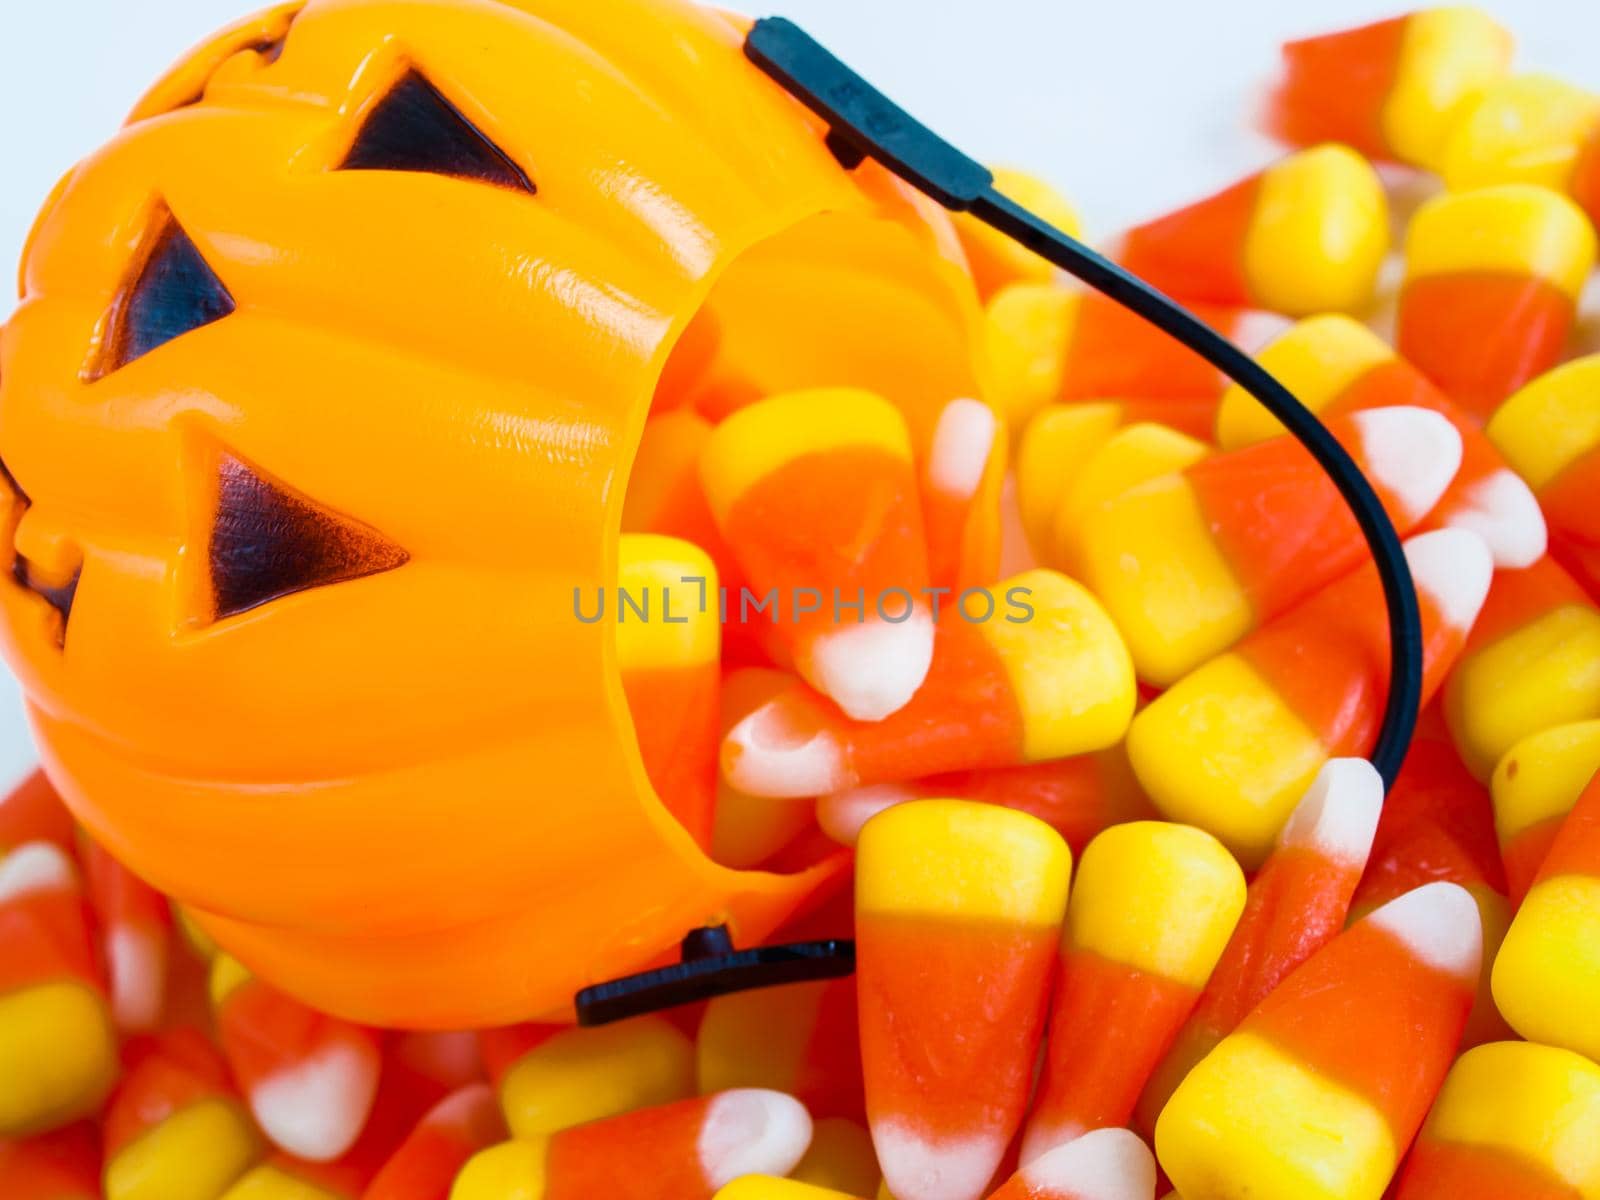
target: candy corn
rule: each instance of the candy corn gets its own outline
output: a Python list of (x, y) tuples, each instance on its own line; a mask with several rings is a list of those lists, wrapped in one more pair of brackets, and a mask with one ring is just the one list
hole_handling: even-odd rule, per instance
[(1240, 867), (1215, 838), (1193, 827), (1151, 821), (1116, 826), (1095, 837), (1083, 854), (1069, 905), (1043, 1071), (1020, 1152), (1025, 1164), (1095, 1128), (1125, 1125), (1146, 1082), (1196, 1002), (1244, 907), (1247, 888)]
[(1483, 90), (1507, 74), (1513, 47), (1511, 36), (1483, 12), (1470, 6), (1430, 8), (1352, 29), (1291, 42), (1283, 46), (1284, 76), (1274, 97), (1269, 120), (1274, 132), (1293, 144), (1309, 144), (1329, 139), (1344, 141), (1372, 157), (1392, 159), (1430, 168), (1437, 166), (1452, 127)]
[(1056, 830), (1077, 854), (1097, 833), (1111, 825), (1156, 815), (1133, 775), (1122, 746), (1095, 753), (1016, 767), (951, 773), (905, 783), (872, 785), (823, 797), (817, 804), (818, 820), (825, 832), (841, 844), (854, 845), (865, 822), (887, 807), (914, 799), (955, 798), (999, 805), (1038, 818)]
[(8, 1200), (97, 1200), (101, 1197), (99, 1132), (93, 1124), (83, 1121), (30, 1137), (0, 1140), (0, 1180), (5, 1183)]
[(1600, 716), (1600, 609), (1560, 567), (1547, 557), (1525, 570), (1497, 572), (1480, 617), (1444, 690), (1445, 715), (1462, 759), (1479, 779), (1487, 780), (1500, 757), (1521, 738), (1557, 725)]
[(1505, 78), (1486, 88), (1454, 124), (1444, 145), (1441, 172), (1448, 187), (1458, 191), (1508, 183), (1533, 184), (1569, 194), (1585, 144), (1600, 130), (1600, 97), (1546, 75), (1532, 74)]
[[(1215, 367), (1167, 334), (1098, 293), (1072, 290), (1058, 284), (1017, 283), (999, 290), (986, 305), (984, 336), (993, 375), (993, 390), (1009, 425), (1018, 429), (1045, 404), (1059, 400), (1121, 400), (1130, 406), (1129, 419), (1158, 420), (1189, 432), (1203, 433), (1228, 380)], [(1283, 317), (1257, 311), (1196, 304), (1190, 308), (1216, 330), (1251, 353), (1287, 326)]]
[[(814, 825), (815, 806), (808, 797), (784, 802), (771, 797), (753, 797), (733, 787), (719, 771), (715, 804), (712, 855), (718, 863), (735, 868), (750, 868), (761, 864)], [(731, 729), (758, 708), (795, 685), (796, 677), (786, 672), (748, 666), (725, 673), (722, 681), (719, 738), (725, 738)]]
[(645, 1016), (605, 1026), (578, 1028), (549, 1025), (529, 1025), (486, 1031), (481, 1036), (484, 1059), (496, 1084), (509, 1129), (515, 1137), (532, 1137), (646, 1107), (668, 1103), (695, 1094), (694, 1051), (686, 1036), (662, 1017)]
[(710, 558), (693, 545), (675, 538), (635, 534), (620, 538), (616, 624), (617, 661), (646, 772), (663, 803), (703, 847), (711, 843), (718, 740), (718, 687), (720, 680), (719, 576)]
[(1552, 727), (1518, 741), (1496, 765), (1491, 782), (1495, 827), (1511, 900), (1519, 906), (1535, 878), (1564, 819), (1588, 783), (1600, 769), (1600, 719)]
[(1334, 758), (1323, 766), (1279, 833), (1275, 848), (1249, 885), (1243, 911), (1194, 1008), (1147, 1084), (1136, 1110), (1139, 1128), (1152, 1131), (1159, 1112), (1187, 1073), (1294, 969), (1342, 930), (1352, 898), (1368, 858), (1383, 801), (1383, 784), (1376, 770), (1363, 758)]
[(1026, 1163), (1009, 1181), (992, 1194), (991, 1200), (1152, 1200), (1156, 1180), (1155, 1160), (1142, 1140), (1126, 1129), (1102, 1128), (1085, 1134)]
[(132, 1032), (152, 1031), (162, 1019), (171, 933), (171, 918), (166, 899), (125, 867), (91, 839), (83, 837), (80, 851), (92, 906), (97, 914), (103, 938), (113, 1016), (119, 1029)]
[(1450, 1070), (1397, 1183), (1395, 1200), (1566, 1200), (1600, 1193), (1600, 1067), (1568, 1050), (1510, 1041), (1479, 1046), (1462, 1055)]
[(1405, 244), (1405, 271), (1397, 317), (1397, 349), (1470, 413), (1485, 421), (1506, 397), (1557, 361), (1573, 323), (1578, 297), (1596, 260), (1595, 234), (1588, 220), (1572, 202), (1552, 191), (1521, 183), (1439, 196), (1422, 205), (1411, 222)]
[(117, 1050), (108, 1005), (90, 941), (90, 919), (75, 869), (63, 850), (50, 841), (23, 842), (0, 857), (0, 1138), (45, 1131), (96, 1111), (117, 1076)]
[(814, 1117), (864, 1117), (854, 984), (850, 979), (790, 985), (715, 998), (708, 1003), (697, 1034), (697, 1078), (701, 1094), (741, 1087), (763, 1087), (794, 1095)]
[(1551, 556), (1583, 583), (1591, 596), (1600, 601), (1600, 521), (1592, 501), (1600, 484), (1600, 355), (1592, 355), (1564, 364), (1529, 383), (1504, 403), (1486, 426), (1487, 435), (1536, 492), (1551, 529)]
[(988, 405), (970, 398), (957, 398), (941, 408), (921, 475), (930, 584), (958, 590), (992, 581), (998, 566), (999, 532), (997, 497), (1005, 466), (1004, 441), (996, 415)]
[(761, 707), (731, 730), (722, 747), (722, 769), (730, 784), (752, 795), (815, 796), (872, 783), (911, 779), (945, 771), (1006, 766), (1065, 757), (1110, 746), (1124, 734), (1136, 700), (1133, 673), (1124, 644), (1104, 610), (1082, 586), (1052, 571), (1035, 570), (1008, 579), (983, 592), (967, 593), (941, 615), (938, 642), (927, 682), (901, 711), (875, 723), (846, 721), (818, 695), (794, 688)]
[(130, 1045), (124, 1057), (125, 1071), (105, 1115), (105, 1189), (107, 1200), (214, 1200), (258, 1158), (260, 1144), (243, 1106), (230, 1084), (222, 1057), (197, 1030), (183, 1029)]
[[(1167, 686), (1265, 621), (1356, 566), (1367, 552), (1364, 537), (1335, 485), (1298, 442), (1285, 436), (1206, 459), (1123, 493), (1083, 516), (1079, 524), (1084, 581), (1104, 603), (1125, 637), (1141, 680)], [(1400, 533), (1417, 526), (1443, 493), (1460, 465), (1462, 440), (1452, 425), (1438, 413), (1410, 407), (1370, 410), (1335, 419), (1329, 425), (1373, 485)]]
[(800, 675), (856, 720), (878, 720), (903, 707), (926, 677), (933, 648), (934, 624), (925, 595), (928, 573), (919, 500), (905, 421), (891, 405), (868, 392), (837, 389), (774, 396), (737, 412), (716, 428), (701, 457), (701, 478), (713, 513), (732, 553), (757, 592), (776, 591), (774, 621), (791, 646)]
[(211, 991), (220, 1042), (231, 1069), (260, 1128), (275, 1145), (309, 1162), (327, 1162), (338, 1158), (354, 1144), (372, 1109), (382, 1062), (373, 1033), (334, 1017), (314, 1011), (253, 976), (233, 958), (221, 953), (212, 964)]
[(1495, 1009), (1490, 991), (1489, 968), (1511, 918), (1505, 880), (1493, 828), (1491, 805), (1485, 790), (1468, 774), (1447, 738), (1434, 705), (1423, 718), (1405, 762), (1385, 804), (1365, 874), (1350, 907), (1356, 917), (1423, 883), (1444, 879), (1467, 889), (1479, 907), (1485, 959), (1463, 1041), (1466, 1046), (1509, 1036), (1509, 1030)]
[(0, 855), (29, 842), (45, 840), (69, 851), (75, 846), (75, 828), (71, 815), (43, 773), (35, 770), (0, 800)]
[(1127, 231), (1118, 258), (1127, 268), (1162, 289), (1183, 298), (1225, 305), (1250, 306), (1291, 315), (1360, 310), (1370, 301), (1389, 241), (1388, 206), (1380, 181), (1369, 163), (1346, 146), (1329, 144), (1296, 153), (1208, 198)]
[(480, 1150), (504, 1140), (507, 1132), (492, 1090), (483, 1083), (469, 1084), (443, 1099), (428, 1112), (365, 1189), (362, 1200), (448, 1200), (453, 1182), (463, 1165)]
[[(1155, 804), (1169, 818), (1195, 824), (1215, 834), (1248, 865), (1260, 864), (1291, 809), (1328, 758), (1366, 752), (1375, 734), (1388, 673), (1388, 633), (1376, 570), (1370, 565), (1324, 589), (1260, 628), (1232, 649), (1204, 664), (1157, 698), (1132, 721), (1127, 746), (1136, 775)], [(1492, 567), (1481, 539), (1460, 529), (1415, 535), (1405, 547), (1422, 608), (1425, 700), (1438, 688), (1442, 675), (1459, 654), (1488, 589)]]
[(713, 1200), (861, 1200), (859, 1194), (849, 1193), (795, 1179), (761, 1175), (748, 1175), (734, 1181), (717, 1192)]
[(1508, 1023), (1528, 1040), (1571, 1049), (1600, 1062), (1600, 1023), (1594, 1018), (1600, 1009), (1600, 783), (1591, 782), (1567, 815), (1531, 887), (1511, 923), (1493, 969), (1493, 996)]
[(1378, 1200), (1424, 1116), (1451, 1062), (1470, 1004), (1482, 954), (1477, 909), (1467, 892), (1453, 884), (1435, 883), (1416, 889), (1381, 907), (1330, 942), (1293, 972), (1190, 1072), (1159, 1116), (1155, 1142), (1161, 1165), (1185, 1200)]
[(1066, 907), (1071, 854), (1058, 836), (1040, 821), (1001, 808), (958, 801), (931, 800), (895, 806), (869, 821), (858, 841), (856, 895), (861, 1041), (870, 1127), (887, 1187), (898, 1200), (975, 1200), (984, 1193), (1022, 1117), (1043, 1022), (1058, 932)]
[[(1447, 416), (1463, 438), (1462, 468), (1431, 515), (1428, 525), (1469, 529), (1483, 538), (1499, 567), (1521, 568), (1533, 563), (1546, 551), (1546, 529), (1539, 505), (1528, 485), (1508, 466), (1476, 424), (1367, 327), (1337, 314), (1305, 319), (1262, 351), (1260, 361), (1303, 402), (1325, 419), (1356, 411), (1400, 405), (1423, 406)], [(1228, 450), (1283, 432), (1281, 424), (1241, 389), (1231, 388), (1220, 403), (1217, 425), (1218, 443)]]
[(451, 1200), (581, 1200), (603, 1196), (615, 1200), (709, 1200), (721, 1187), (746, 1174), (784, 1175), (801, 1160), (811, 1136), (811, 1123), (804, 1108), (790, 1096), (757, 1089), (742, 1089), (636, 1111), (536, 1138), (505, 1142), (478, 1152), (465, 1166), (452, 1187)]
[(1062, 490), (1045, 547), (1045, 560), (1077, 578), (1086, 571), (1085, 528), (1104, 506), (1142, 484), (1198, 464), (1210, 454), (1210, 446), (1159, 423), (1139, 422), (1116, 431), (1089, 454), (1071, 480)]
[[(854, 1196), (872, 1197), (882, 1180), (869, 1132), (863, 1124), (849, 1118), (815, 1118), (811, 1144), (804, 1157), (790, 1174), (792, 1180)], [(852, 1031), (851, 1042), (856, 1041)]]
[[(1023, 280), (1049, 281), (1056, 269), (1045, 260), (968, 214), (956, 214), (955, 226), (980, 295), (985, 299), (1007, 284)], [(1038, 215), (1069, 236), (1081, 237), (1081, 223), (1072, 205), (1059, 191), (1038, 177), (1015, 168), (995, 167), (992, 171), (995, 189)]]

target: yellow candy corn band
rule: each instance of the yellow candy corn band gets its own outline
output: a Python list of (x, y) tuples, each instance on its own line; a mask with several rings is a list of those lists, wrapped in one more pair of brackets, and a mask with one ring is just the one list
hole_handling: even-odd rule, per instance
[(544, 1138), (508, 1141), (479, 1151), (470, 1158), (457, 1176), (450, 1192), (450, 1200), (543, 1200), (546, 1184), (547, 1143)]
[(535, 1047), (516, 1062), (501, 1080), (500, 1099), (509, 1129), (519, 1139), (545, 1134), (636, 1109), (670, 1102), (694, 1094), (694, 1051), (687, 1038), (666, 1020), (648, 1015), (612, 1025), (563, 1031)]
[(1058, 834), (1046, 824), (1026, 814), (982, 803), (951, 800), (924, 800), (895, 805), (866, 822), (857, 845), (856, 911), (860, 912), (938, 916), (1042, 926), (1057, 926), (1064, 916), (1071, 865), (1071, 852)]
[(1468, 192), (1443, 194), (1421, 205), (1410, 224), (1405, 245), (1407, 279), (1482, 272), (1537, 277), (1552, 284), (1576, 300), (1595, 262), (1595, 234), (1586, 216), (1570, 199), (1548, 189), (1518, 184), (1509, 184)]
[(750, 1175), (736, 1180), (719, 1190), (712, 1200), (854, 1200), (848, 1193), (779, 1177)]
[(1043, 556), (1051, 551), (1056, 515), (1063, 498), (1086, 463), (1117, 430), (1121, 422), (1122, 408), (1118, 403), (1101, 403), (1048, 405), (1034, 414), (1024, 429), (1017, 452), (1016, 472), (1019, 506), (1024, 527), (1035, 553)]
[(1137, 694), (1132, 663), (1122, 637), (1101, 604), (1080, 584), (1055, 571), (1036, 568), (995, 584), (996, 615), (977, 626), (1004, 666), (1023, 721), (1023, 755), (1026, 761), (1043, 761), (1103, 749), (1121, 739), (1133, 715)]
[(1491, 781), (1497, 836), (1504, 841), (1545, 820), (1568, 813), (1591, 778), (1600, 770), (1600, 719), (1564, 724), (1529, 736), (1514, 744), (1497, 764)]
[(1568, 1049), (1600, 1061), (1600, 1024), (1594, 1017), (1600, 1009), (1600, 877), (1567, 874), (1539, 881), (1530, 891), (1514, 919), (1493, 965), (1492, 988), (1495, 1002), (1510, 1025), (1527, 1040)]
[(1511, 36), (1480, 9), (1468, 6), (1422, 9), (1409, 17), (1394, 82), (1380, 118), (1386, 141), (1402, 160), (1433, 169), (1438, 167), (1450, 129), (1485, 88), (1506, 75), (1513, 49)]
[(172, 1115), (122, 1148), (107, 1162), (104, 1181), (106, 1200), (213, 1200), (247, 1169), (258, 1153), (258, 1143), (247, 1119), (236, 1105), (218, 1098), (197, 1102)]
[(1327, 758), (1327, 752), (1312, 732), (1265, 681), (1239, 656), (1229, 653), (1214, 658), (1175, 684), (1139, 713), (1129, 729), (1127, 746), (1135, 774), (1158, 809), (1169, 819), (1198, 826), (1219, 838), (1248, 868), (1264, 861), (1280, 828)]
[(1600, 1139), (1593, 1134), (1600, 1125), (1600, 1066), (1570, 1051), (1524, 1042), (1497, 1042), (1468, 1049), (1451, 1068), (1427, 1121), (1425, 1136), (1447, 1142), (1498, 1148), (1544, 1165), (1588, 1200), (1600, 1196)]
[(1004, 287), (990, 299), (985, 311), (983, 333), (994, 398), (1012, 429), (1021, 429), (1029, 417), (1060, 394), (1068, 349), (1072, 338), (1080, 296), (1055, 284), (1022, 282)]
[(1575, 603), (1558, 608), (1491, 643), (1459, 663), (1445, 690), (1445, 713), (1464, 763), (1481, 779), (1489, 779), (1496, 763), (1517, 741), (1539, 730), (1600, 716), (1600, 612)]
[(715, 564), (702, 549), (682, 539), (650, 534), (623, 534), (619, 540), (615, 630), (618, 664), (623, 671), (680, 667), (716, 662), (720, 656), (719, 581)]
[(1366, 160), (1346, 146), (1329, 144), (1293, 155), (1263, 172), (1253, 217), (1243, 251), (1245, 273), (1260, 308), (1291, 315), (1365, 308), (1372, 298), (1379, 269), (1389, 246), (1388, 202), (1378, 176)]
[(103, 999), (83, 983), (65, 980), (22, 987), (0, 996), (0, 1136), (24, 1134), (52, 1129), (76, 1117), (89, 1115), (96, 1109), (119, 1070), (115, 1038)]
[(855, 1197), (870, 1197), (876, 1192), (881, 1180), (874, 1147), (869, 1132), (864, 1126), (846, 1118), (821, 1118), (814, 1121), (812, 1142), (800, 1164), (789, 1174), (791, 1180)]
[[(766, 1087), (781, 1091), (789, 1089), (800, 1076), (807, 1057), (807, 1038), (817, 1019), (819, 999), (825, 983), (798, 984), (718, 997), (708, 1003), (696, 1037), (696, 1074), (699, 1094), (709, 1094), (737, 1087)], [(760, 1054), (751, 1054), (751, 1047), (760, 1046)]]
[(1501, 80), (1484, 91), (1451, 130), (1443, 151), (1442, 174), (1450, 190), (1463, 190), (1513, 182), (1566, 190), (1581, 147), (1600, 119), (1600, 97), (1551, 76), (1529, 74)]
[(324, 1188), (270, 1165), (261, 1165), (252, 1169), (222, 1195), (221, 1200), (342, 1200), (338, 1196)]
[(1181, 1194), (1203, 1200), (1349, 1200), (1353, 1197), (1379, 1197), (1398, 1161), (1392, 1133), (1382, 1112), (1356, 1094), (1329, 1081), (1255, 1035), (1236, 1033), (1224, 1039), (1191, 1071), (1164, 1108), (1156, 1124), (1155, 1143), (1159, 1161)]
[(1168, 686), (1199, 663), (1235, 642), (1253, 627), (1254, 616), (1247, 597), (1216, 544), (1190, 484), (1182, 475), (1173, 474), (1149, 481), (1107, 503), (1086, 517), (1080, 532), (1083, 579), (1106, 606), (1126, 640), (1139, 678), (1159, 686)]
[(700, 465), (702, 485), (717, 521), (724, 521), (734, 504), (750, 486), (790, 462), (810, 454), (845, 448), (876, 447), (909, 463), (912, 457), (909, 434), (903, 417), (892, 404), (873, 393), (853, 388), (825, 388), (784, 394), (768, 398), (733, 413), (715, 428), (703, 451)]
[(1081, 530), (1103, 504), (1144, 482), (1185, 468), (1208, 456), (1209, 448), (1196, 439), (1154, 422), (1140, 422), (1115, 432), (1083, 464), (1065, 492), (1054, 519), (1053, 552), (1055, 562), (1070, 574), (1081, 574)]
[[(995, 167), (991, 171), (996, 189), (1073, 237), (1079, 237), (1080, 223), (1077, 213), (1062, 194), (1038, 177), (1015, 168)], [(963, 213), (955, 216), (962, 240), (982, 255), (1003, 266), (1006, 272), (1020, 279), (1043, 281), (1052, 278), (1055, 269), (1046, 261), (974, 217)]]
[(251, 972), (236, 959), (224, 952), (218, 952), (212, 959), (208, 982), (208, 992), (213, 1008), (219, 1007), (230, 993), (251, 979)]
[(1486, 433), (1508, 462), (1536, 491), (1545, 487), (1570, 465), (1600, 444), (1600, 355), (1589, 355), (1558, 367), (1530, 382), (1505, 401), (1486, 426)]
[(1093, 952), (1109, 960), (1198, 989), (1203, 988), (1242, 911), (1247, 890), (1242, 870), (1227, 850), (1212, 836), (1191, 826), (1144, 820), (1111, 827), (1097, 836), (1083, 851), (1068, 911), (1067, 945)]
[[(1319, 412), (1373, 368), (1394, 359), (1394, 350), (1369, 328), (1342, 314), (1329, 314), (1303, 319), (1259, 352), (1257, 360), (1313, 412)], [(1225, 450), (1236, 449), (1284, 433), (1282, 425), (1239, 385), (1231, 385), (1224, 394), (1217, 417), (1218, 444)]]

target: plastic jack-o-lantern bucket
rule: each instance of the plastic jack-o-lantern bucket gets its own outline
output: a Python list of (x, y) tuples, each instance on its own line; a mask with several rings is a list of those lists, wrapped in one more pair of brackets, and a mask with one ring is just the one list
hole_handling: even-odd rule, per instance
[(194, 52), (145, 98), (120, 136), (72, 172), (48, 203), (25, 252), (22, 301), (0, 341), (0, 452), (7, 472), (15, 581), (2, 589), (4, 652), (21, 679), (47, 772), (91, 832), (259, 973), (317, 1005), (360, 1021), (423, 1027), (489, 1024), (569, 1012), (575, 988), (669, 960), (687, 929), (725, 922), (741, 945), (760, 941), (843, 871), (827, 854), (791, 874), (727, 870), (705, 857), (647, 785), (615, 663), (614, 627), (575, 620), (572, 594), (614, 582), (620, 512), (635, 446), (663, 375), (694, 373), (752, 393), (845, 382), (877, 390), (901, 405), (918, 439), (950, 396), (982, 393), (973, 360), (975, 301), (944, 215), (869, 161), (849, 171), (828, 150), (823, 127), (744, 58), (736, 19), (674, 0), (311, 0), (253, 17)]

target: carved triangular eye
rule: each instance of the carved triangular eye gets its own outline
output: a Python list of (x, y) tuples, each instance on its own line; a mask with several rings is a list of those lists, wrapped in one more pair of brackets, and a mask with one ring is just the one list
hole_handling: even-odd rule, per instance
[(100, 360), (91, 374), (94, 379), (109, 374), (174, 339), (231, 314), (236, 308), (233, 297), (177, 221), (167, 216), (135, 279), (113, 307)]
[(533, 193), (536, 187), (526, 174), (420, 74), (413, 70), (405, 75), (370, 111), (340, 169), (420, 172), (466, 178)]
[(323, 508), (272, 481), (235, 456), (224, 453), (219, 461), (217, 508), (209, 546), (209, 563), (216, 618), (222, 619), (305, 589), (338, 583), (389, 570), (408, 562), (408, 553), (366, 525)]

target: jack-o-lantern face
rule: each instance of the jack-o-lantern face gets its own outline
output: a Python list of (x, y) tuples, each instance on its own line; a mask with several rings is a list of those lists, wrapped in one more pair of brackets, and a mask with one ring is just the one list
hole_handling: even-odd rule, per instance
[(846, 172), (800, 108), (743, 59), (732, 19), (669, 0), (310, 0), (255, 17), (200, 48), (150, 93), (120, 137), (73, 172), (45, 209), (25, 255), (23, 300), (0, 340), (0, 424), (14, 581), (0, 589), (5, 653), (23, 681), (46, 767), (83, 821), (132, 866), (194, 908), (211, 931), (260, 972), (326, 1007), (366, 1021), (419, 1025), (491, 1024), (560, 1010), (576, 987), (663, 960), (688, 927), (727, 920), (741, 941), (759, 940), (840, 867), (828, 859), (793, 877), (730, 871), (705, 859), (648, 790), (615, 669), (611, 628), (574, 619), (572, 592), (614, 580), (616, 531), (632, 452), (669, 353), (693, 317), (718, 329), (717, 356), (755, 391), (850, 381), (891, 395), (923, 438), (940, 401), (973, 391), (972, 297), (945, 225), (870, 164)]

